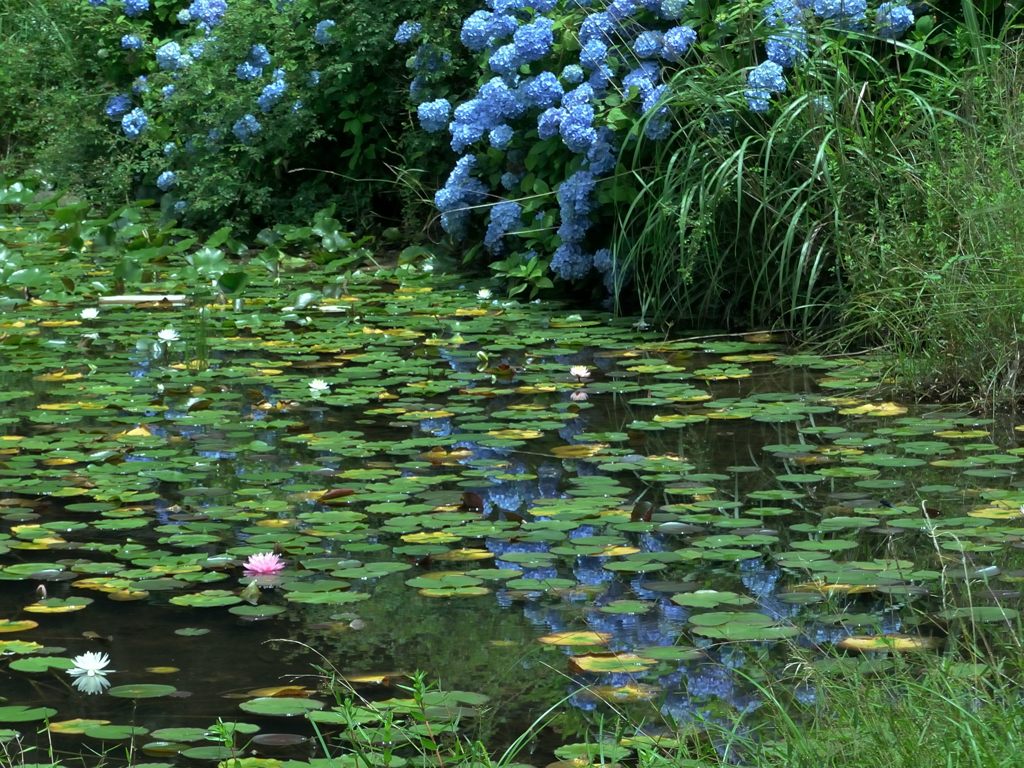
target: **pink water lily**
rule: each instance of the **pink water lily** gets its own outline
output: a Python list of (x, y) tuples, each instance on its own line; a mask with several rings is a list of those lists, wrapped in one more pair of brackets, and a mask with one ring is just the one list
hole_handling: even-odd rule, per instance
[(252, 554), (243, 564), (246, 574), (255, 575), (272, 575), (276, 574), (285, 568), (285, 562), (280, 556), (272, 552)]

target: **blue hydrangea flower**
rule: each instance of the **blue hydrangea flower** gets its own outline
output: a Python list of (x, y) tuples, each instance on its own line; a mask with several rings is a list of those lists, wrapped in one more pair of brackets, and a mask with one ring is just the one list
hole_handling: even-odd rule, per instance
[(659, 14), (663, 19), (672, 20), (679, 19), (683, 14), (688, 4), (688, 0), (661, 0), (659, 7)]
[(589, 104), (582, 104), (567, 108), (559, 126), (559, 132), (563, 142), (570, 151), (579, 154), (586, 153), (594, 144), (597, 140), (597, 133), (593, 125), (595, 114), (593, 106)]
[(422, 24), (415, 21), (403, 21), (399, 26), (394, 37), (394, 42), (401, 44), (406, 44), (412, 41), (422, 30)]
[(181, 24), (188, 24), (191, 20), (191, 14), (187, 8), (179, 10), (176, 16), (177, 21)]
[(257, 103), (263, 113), (269, 113), (274, 106), (279, 102), (287, 90), (287, 86), (283, 76), (283, 71), (275, 71), (275, 79), (264, 87), (257, 99)]
[(771, 93), (782, 92), (787, 90), (782, 67), (773, 61), (766, 61), (751, 70), (748, 74), (748, 87), (744, 93), (750, 109), (755, 112), (764, 112), (769, 109)]
[(106, 0), (89, 0), (89, 5), (93, 7), (101, 7), (106, 5)]
[(138, 17), (150, 9), (149, 0), (123, 0), (124, 14), (129, 17)]
[(330, 43), (330, 30), (336, 26), (336, 21), (329, 19), (325, 19), (318, 22), (315, 28), (314, 35), (314, 40), (317, 44), (326, 45)]
[(239, 80), (246, 81), (250, 81), (260, 77), (263, 70), (247, 61), (238, 65), (235, 70), (236, 76)]
[(583, 279), (591, 270), (593, 266), (592, 255), (588, 254), (576, 243), (563, 243), (556, 249), (549, 267), (558, 277), (569, 281)]
[(553, 44), (553, 20), (544, 16), (538, 16), (533, 21), (518, 28), (513, 35), (513, 42), (518, 58), (523, 62), (527, 63), (536, 61), (545, 56), (550, 50)]
[(575, 64), (571, 64), (564, 67), (561, 73), (560, 78), (566, 82), (573, 85), (580, 83), (584, 77), (584, 73), (581, 66)]
[(509, 171), (502, 174), (500, 180), (501, 186), (507, 191), (513, 191), (519, 186), (523, 179), (523, 175)]
[(915, 18), (913, 12), (905, 5), (889, 2), (883, 2), (876, 11), (875, 21), (879, 36), (890, 40), (899, 38), (914, 24)]
[(468, 49), (475, 52), (483, 50), (487, 47), (490, 33), (490, 24), (493, 14), (485, 10), (477, 10), (463, 21), (460, 34), (460, 40)]
[(163, 147), (163, 156), (168, 157), (174, 153), (176, 148), (174, 142), (166, 142)]
[(609, 42), (614, 42), (613, 38), (616, 27), (616, 23), (607, 12), (597, 12), (588, 15), (580, 25), (579, 34), (580, 43), (584, 45), (591, 40), (599, 39)]
[(796, 25), (801, 23), (803, 13), (802, 9), (792, 0), (772, 0), (763, 11), (763, 17), (767, 23), (774, 26), (785, 25)]
[(605, 63), (608, 53), (608, 47), (600, 38), (594, 38), (586, 42), (583, 46), (580, 53), (580, 63), (582, 67), (588, 70), (592, 70)]
[(786, 91), (786, 84), (781, 65), (771, 61), (765, 61), (752, 69), (748, 74), (748, 84), (751, 88), (765, 90), (771, 93)]
[(535, 77), (524, 82), (522, 86), (523, 99), (530, 107), (542, 109), (559, 104), (564, 94), (564, 89), (556, 76), (552, 72), (544, 71)]
[(206, 41), (198, 41), (189, 45), (188, 50), (189, 55), (194, 59), (199, 59), (205, 51), (205, 47)]
[(812, 8), (815, 14), (824, 19), (845, 21), (862, 19), (866, 12), (866, 0), (814, 0)]
[(609, 16), (615, 20), (620, 21), (625, 19), (637, 13), (638, 7), (636, 0), (613, 0), (606, 9)]
[(320, 84), (321, 74), (319, 70), (312, 70), (308, 76), (307, 81), (310, 86), (316, 86)]
[(501, 46), (491, 54), (488, 60), (489, 68), (496, 73), (508, 77), (512, 77), (517, 71), (520, 65), (523, 63), (514, 44), (509, 43)]
[(175, 213), (180, 214), (186, 211), (188, 205), (186, 201), (182, 200), (179, 200), (174, 203), (173, 209)]
[(676, 26), (666, 31), (663, 40), (662, 57), (670, 61), (678, 61), (683, 57), (695, 41), (697, 36), (695, 30), (688, 26)]
[(149, 91), (149, 87), (147, 77), (144, 75), (140, 75), (133, 81), (132, 92), (138, 95), (140, 95)]
[(470, 213), (470, 208), (483, 202), (488, 192), (487, 186), (471, 175), (477, 161), (473, 155), (467, 155), (460, 158), (456, 163), (444, 186), (435, 193), (435, 205), (441, 213), (441, 224), (443, 229), (456, 240), (462, 239), (465, 235)]
[(180, 46), (177, 42), (171, 41), (158, 48), (156, 52), (156, 59), (158, 67), (162, 70), (167, 71), (177, 71), (186, 67), (191, 61), (190, 57), (186, 54), (182, 53)]
[(421, 127), (426, 131), (432, 133), (440, 132), (447, 127), (451, 112), (451, 105), (447, 99), (441, 98), (436, 100), (422, 103), (417, 107), (417, 114)]
[(556, 196), (558, 200), (558, 214), (561, 219), (561, 224), (558, 228), (558, 237), (565, 243), (578, 243), (582, 242), (591, 226), (590, 214), (594, 211), (594, 188), (597, 182), (590, 171), (581, 170), (574, 173), (559, 184)]
[(226, 0), (193, 0), (187, 11), (189, 20), (195, 20), (206, 27), (211, 29), (221, 23), (227, 10), (227, 4)]
[(136, 107), (122, 116), (121, 123), (123, 134), (130, 140), (136, 140), (146, 128), (148, 124), (148, 118), (142, 108)]
[(261, 44), (254, 44), (250, 49), (247, 61), (256, 67), (262, 68), (270, 65), (272, 58), (266, 46), (267, 45)]
[(120, 43), (122, 49), (127, 50), (140, 50), (143, 46), (143, 42), (139, 36), (132, 34), (127, 34), (122, 37)]
[(591, 104), (595, 97), (595, 93), (592, 87), (588, 84), (583, 84), (565, 94), (561, 104), (565, 108), (570, 108), (574, 106)]
[(768, 59), (778, 64), (784, 68), (790, 68), (808, 52), (806, 29), (800, 26), (788, 26), (770, 36), (766, 42), (765, 47)]
[(559, 108), (551, 107), (542, 112), (538, 119), (538, 135), (543, 141), (558, 135), (561, 122), (565, 115), (565, 110)]
[(607, 89), (608, 85), (614, 77), (614, 73), (608, 64), (602, 64), (592, 71), (587, 80), (587, 84), (593, 89), (596, 95), (603, 96)]
[(655, 62), (643, 62), (640, 66), (632, 70), (623, 77), (622, 84), (624, 91), (629, 91), (632, 87), (636, 87), (642, 97), (646, 97), (654, 87), (656, 82), (660, 75), (660, 68)]
[(655, 58), (661, 54), (663, 42), (663, 37), (660, 32), (648, 30), (640, 33), (634, 41), (632, 45), (633, 50), (639, 58), (644, 59)]
[(513, 129), (508, 124), (503, 124), (491, 129), (488, 135), (488, 139), (491, 146), (496, 149), (503, 150), (509, 146), (514, 135)]
[(587, 152), (586, 156), (587, 162), (587, 169), (595, 176), (603, 176), (614, 170), (617, 160), (614, 132), (605, 126), (597, 130), (597, 140)]
[(124, 93), (119, 93), (109, 98), (104, 108), (104, 112), (109, 119), (116, 120), (120, 118), (132, 108), (132, 101), (129, 95)]
[(503, 239), (505, 235), (519, 227), (521, 222), (522, 209), (520, 205), (513, 201), (504, 201), (494, 205), (491, 209), (487, 228), (484, 239), (484, 246), (492, 253), (499, 253), (502, 249)]
[(163, 172), (157, 177), (156, 186), (162, 191), (167, 191), (174, 187), (176, 183), (176, 174), (172, 171), (168, 170)]
[(232, 128), (232, 132), (239, 142), (246, 143), (261, 131), (262, 127), (256, 118), (251, 114), (245, 114), (235, 122)]
[(176, 89), (175, 84), (167, 84), (161, 88), (161, 94), (164, 99), (168, 99), (175, 93)]

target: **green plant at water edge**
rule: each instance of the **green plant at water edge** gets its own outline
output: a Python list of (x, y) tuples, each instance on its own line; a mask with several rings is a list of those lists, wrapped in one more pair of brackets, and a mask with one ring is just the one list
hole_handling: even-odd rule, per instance
[(1018, 399), (1024, 362), (1024, 237), (1020, 224), (1024, 211), (1024, 118), (1024, 76), (1020, 41), (988, 44), (988, 58), (950, 82), (946, 95), (952, 113), (936, 123), (931, 131), (904, 145), (878, 177), (879, 193), (870, 203), (871, 217), (843, 231), (842, 254), (850, 294), (842, 308), (841, 342), (884, 346), (895, 362), (890, 375), (898, 385), (927, 397), (977, 397), (996, 402)]

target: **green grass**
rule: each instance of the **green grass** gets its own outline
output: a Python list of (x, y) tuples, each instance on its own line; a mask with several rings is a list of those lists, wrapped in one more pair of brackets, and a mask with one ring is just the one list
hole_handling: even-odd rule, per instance
[(991, 402), (1017, 401), (1021, 395), (1024, 354), (1021, 327), (1024, 316), (1024, 184), (1024, 50), (1019, 42), (990, 44), (991, 57), (983, 64), (965, 71), (949, 93), (955, 111), (924, 137), (907, 145), (886, 170), (882, 180), (887, 193), (873, 202), (868, 223), (846, 230), (841, 255), (849, 286), (838, 337), (845, 345), (878, 345), (894, 360), (890, 376), (900, 388), (923, 397), (973, 399)]

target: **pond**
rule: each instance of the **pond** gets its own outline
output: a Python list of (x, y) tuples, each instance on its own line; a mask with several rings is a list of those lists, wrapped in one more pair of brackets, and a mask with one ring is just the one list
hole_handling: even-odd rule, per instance
[[(540, 746), (518, 759), (535, 765), (580, 756), (571, 746), (596, 739), (599, 713), (622, 712), (654, 734), (758, 709), (757, 680), (774, 680), (795, 657), (825, 663), (936, 648), (958, 631), (1010, 632), (1017, 616), (1023, 537), (1019, 434), (1011, 424), (951, 408), (906, 407), (877, 395), (880, 364), (868, 358), (793, 354), (772, 334), (702, 336), (637, 328), (634, 321), (556, 304), (504, 301), (454, 279), (407, 268), (347, 274), (302, 259), (285, 271), (253, 254), (245, 263), (246, 289), (238, 299), (204, 306), (178, 252), (147, 261), (131, 291), (151, 297), (111, 301), (125, 280), (107, 249), (68, 246), (59, 227), (8, 213), (0, 221), (0, 272), (25, 257), (55, 286), (13, 293), (0, 320), (0, 738), (29, 763), (50, 764), (46, 750), (142, 766), (216, 764), (240, 750), (289, 768), (350, 763), (322, 759), (352, 715), (325, 686), (325, 670), (359, 701), (402, 712), (411, 675), (419, 669), (449, 694), (427, 694), (431, 709), (459, 719), (460, 732), (501, 750), (539, 718)], [(110, 656), (91, 685), (67, 674), (88, 652)], [(219, 720), (238, 733), (232, 749), (210, 735)], [(814, 688), (788, 682), (795, 697), (814, 697)]]

